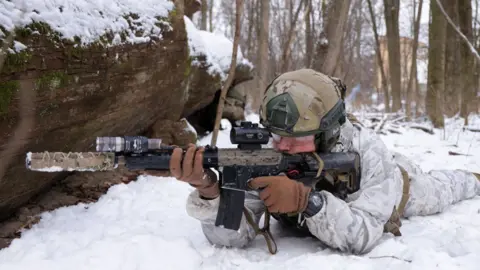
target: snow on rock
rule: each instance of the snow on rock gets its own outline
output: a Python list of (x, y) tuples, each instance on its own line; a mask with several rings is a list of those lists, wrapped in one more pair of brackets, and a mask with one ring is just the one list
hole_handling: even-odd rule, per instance
[[(226, 80), (232, 57), (233, 46), (233, 42), (221, 34), (213, 33), (197, 29), (193, 22), (188, 17), (184, 16), (185, 23), (188, 37), (188, 42), (191, 56), (193, 57), (203, 55), (206, 57), (207, 64), (209, 65), (208, 72), (213, 75), (216, 73), (220, 75), (222, 80)], [(253, 68), (253, 64), (249, 62), (246, 58), (244, 58), (240, 47), (238, 47), (237, 56), (237, 65), (242, 64)], [(192, 65), (198, 65), (199, 61), (193, 60)]]
[(25, 45), (20, 42), (16, 41), (14, 41), (14, 48), (15, 52), (19, 52), (27, 48)]
[(179, 121), (185, 121), (186, 124), (185, 131), (190, 132), (192, 132), (197, 138), (198, 134), (194, 127), (190, 124), (186, 118), (183, 118)]
[(260, 127), (264, 127), (260, 124), (260, 116), (258, 114), (254, 113), (245, 113), (245, 121), (250, 121), (250, 122), (259, 124)]
[[(231, 144), (230, 139), (230, 133), (232, 126), (229, 120), (225, 119), (221, 119), (221, 125), (223, 130), (220, 130), (218, 134), (216, 146), (220, 148), (237, 148), (237, 145)], [(259, 122), (259, 115), (254, 113), (250, 113), (245, 115), (245, 121), (250, 121), (253, 123), (258, 123), (259, 127), (263, 127)], [(201, 145), (203, 146), (211, 144), (213, 133), (209, 133), (209, 134), (203, 137), (198, 140), (197, 145)], [(272, 139), (270, 139), (268, 143), (261, 147), (272, 147)]]
[[(231, 249), (212, 246), (204, 236), (199, 222), (187, 215), (185, 208), (187, 197), (193, 188), (182, 182), (166, 177), (140, 176), (136, 182), (113, 186), (98, 202), (61, 208), (44, 214), (41, 221), (23, 233), (21, 238), (14, 241), (11, 246), (0, 251), (0, 270), (22, 269), (49, 270), (72, 269), (143, 269), (254, 269), (354, 269), (391, 270), (420, 269), (424, 270), (445, 269), (477, 270), (480, 263), (480, 196), (458, 203), (441, 214), (423, 217), (413, 217), (408, 220), (403, 220), (402, 237), (385, 234), (377, 246), (370, 253), (358, 256), (323, 248), (316, 239), (293, 236), (281, 228), (276, 221), (272, 221), (272, 232), (277, 242), (279, 252), (275, 255), (269, 254), (263, 237), (259, 236), (246, 249)], [(447, 120), (445, 136), (437, 129), (435, 135), (422, 134), (419, 130), (405, 129), (403, 138), (394, 134), (381, 137), (388, 147), (408, 155), (417, 161), (425, 171), (434, 168), (466, 168), (480, 172), (479, 164), (480, 134), (461, 130), (460, 120)], [(457, 142), (456, 151), (471, 154), (464, 157), (442, 155), (452, 142)], [(235, 147), (229, 143), (228, 130), (222, 130), (217, 138), (221, 146)], [(471, 117), (471, 126), (480, 127), (480, 117)]]
[(228, 119), (221, 119), (220, 124), (220, 129), (223, 130), (228, 129), (226, 130), (231, 130), (232, 126), (232, 125)]
[[(217, 138), (217, 141), (216, 146), (220, 148), (236, 148), (237, 146), (230, 143), (230, 131), (232, 127), (231, 123), (226, 119), (221, 119), (221, 123), (223, 130), (219, 130)], [(207, 135), (203, 137), (198, 140), (197, 145), (202, 146), (211, 145), (212, 138), (213, 134), (213, 132), (212, 132)]]
[[(157, 26), (158, 20), (156, 17), (168, 17), (169, 11), (173, 9), (174, 5), (172, 1), (164, 0), (77, 0), (73, 1), (67, 0), (14, 0), (12, 1), (0, 1), (0, 25), (4, 27), (7, 31), (11, 31), (15, 27), (23, 27), (34, 22), (43, 22), (49, 24), (52, 29), (60, 33), (61, 37), (72, 40), (76, 36), (80, 37), (83, 44), (88, 44), (97, 40), (103, 35), (111, 31), (114, 33), (126, 32), (128, 43), (144, 42), (149, 40), (149, 35), (155, 35), (161, 38), (161, 29)], [(134, 31), (131, 30), (128, 21), (141, 24), (136, 30), (144, 30), (143, 37), (136, 37)], [(130, 14), (135, 14), (139, 17), (135, 19), (125, 16)]]

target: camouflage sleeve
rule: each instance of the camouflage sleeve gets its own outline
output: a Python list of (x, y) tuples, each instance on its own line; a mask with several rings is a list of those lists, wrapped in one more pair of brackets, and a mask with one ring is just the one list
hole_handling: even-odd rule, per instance
[[(239, 230), (235, 231), (215, 226), (215, 222), (220, 200), (219, 197), (212, 200), (205, 200), (200, 198), (196, 189), (189, 196), (187, 202), (187, 212), (190, 216), (199, 220), (204, 234), (210, 243), (223, 246), (240, 248), (246, 246), (255, 238), (256, 234), (254, 228), (246, 221), (245, 214), (242, 218)], [(245, 201), (245, 206), (257, 225), (264, 211), (264, 207), (263, 203), (259, 198), (247, 193)]]
[(361, 189), (355, 193), (350, 195), (348, 200), (344, 201), (325, 191), (320, 192), (323, 198), (323, 205), (320, 211), (312, 217), (306, 219), (306, 223), (311, 233), (327, 245), (342, 251), (360, 254), (368, 252), (376, 244), (383, 234), (384, 225), (390, 217), (394, 206), (399, 200), (402, 182), (400, 172), (387, 148), (377, 135), (365, 129), (353, 134), (353, 150), (359, 151), (361, 158)]

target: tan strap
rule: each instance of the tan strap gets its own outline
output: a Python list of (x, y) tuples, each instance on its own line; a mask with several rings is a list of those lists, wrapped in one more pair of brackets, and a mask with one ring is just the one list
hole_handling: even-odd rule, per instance
[(347, 113), (346, 115), (348, 120), (353, 124), (359, 124), (360, 126), (364, 126), (363, 125), (357, 117), (351, 113)]
[(398, 166), (402, 174), (403, 182), (403, 187), (401, 200), (398, 207), (394, 206), (391, 216), (387, 222), (384, 226), (384, 232), (389, 232), (396, 236), (401, 236), (400, 228), (402, 225), (401, 221), (401, 217), (403, 216), (406, 204), (409, 198), (410, 180), (407, 171), (399, 165)]
[(313, 152), (312, 153), (313, 155), (318, 162), (318, 168), (316, 178), (320, 177), (324, 167), (324, 163), (323, 161), (318, 154), (319, 153)]
[(264, 224), (263, 228), (259, 228), (259, 227), (254, 221), (252, 217), (246, 208), (245, 209), (245, 206), (243, 211), (247, 221), (254, 229), (256, 233), (256, 235), (260, 234), (263, 235), (266, 241), (268, 249), (271, 254), (276, 254), (277, 252), (277, 246), (275, 241), (270, 231), (270, 214), (268, 210), (267, 209), (265, 213)]
[(384, 232), (388, 233), (392, 233), (395, 236), (401, 236), (400, 228), (402, 224), (400, 218), (400, 216), (396, 208), (396, 206), (394, 206), (392, 213), (388, 221), (387, 222), (384, 226)]
[(402, 174), (403, 182), (403, 184), (402, 197), (398, 207), (398, 211), (401, 217), (402, 216), (403, 216), (406, 204), (409, 198), (410, 181), (409, 176), (407, 172), (402, 166), (398, 165)]

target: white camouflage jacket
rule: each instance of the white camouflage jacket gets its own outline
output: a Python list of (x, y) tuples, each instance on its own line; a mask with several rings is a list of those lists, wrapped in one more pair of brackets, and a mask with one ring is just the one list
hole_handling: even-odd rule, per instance
[[(319, 212), (305, 221), (311, 234), (318, 238), (324, 244), (332, 248), (357, 254), (365, 253), (371, 250), (382, 236), (384, 229), (384, 225), (390, 217), (394, 206), (399, 206), (402, 197), (403, 179), (401, 172), (397, 164), (401, 165), (409, 174), (410, 187), (409, 198), (405, 208), (404, 216), (427, 215), (441, 212), (452, 204), (475, 196), (480, 193), (480, 181), (470, 172), (459, 170), (447, 170), (437, 169), (426, 173), (408, 159), (400, 154), (390, 152), (377, 134), (372, 130), (355, 125), (348, 121), (341, 128), (340, 144), (335, 147), (334, 152), (353, 151), (360, 153), (361, 163), (361, 181), (359, 191), (349, 195), (345, 202), (326, 191), (320, 192), (324, 202)], [(193, 191), (188, 198), (187, 205), (187, 214), (201, 221), (204, 234), (211, 243), (231, 247), (243, 247), (256, 237), (255, 231), (248, 223), (243, 215), (240, 230), (234, 231), (214, 226), (219, 202), (219, 198), (212, 200), (204, 200), (200, 198), (197, 191)], [(247, 193), (245, 205), (258, 224), (265, 208), (257, 193)]]
[[(306, 223), (311, 233), (328, 246), (344, 251), (355, 253), (362, 253), (371, 249), (383, 234), (384, 225), (390, 217), (394, 205), (398, 205), (401, 199), (403, 182), (401, 174), (391, 154), (378, 136), (371, 130), (354, 126), (347, 120), (341, 131), (340, 144), (334, 150), (335, 152), (346, 151), (357, 151), (361, 158), (361, 187), (359, 191), (348, 196), (346, 202), (325, 191), (321, 191), (324, 201), (322, 209), (315, 215), (306, 219)], [(244, 247), (255, 238), (255, 232), (243, 216), (240, 229), (235, 231), (214, 226), (219, 202), (219, 198), (212, 200), (204, 200), (200, 198), (196, 190), (190, 194), (187, 203), (187, 214), (201, 221), (203, 231), (210, 243), (231, 247)], [(262, 201), (256, 196), (249, 193), (245, 202), (245, 206), (255, 218), (258, 223), (265, 209)]]

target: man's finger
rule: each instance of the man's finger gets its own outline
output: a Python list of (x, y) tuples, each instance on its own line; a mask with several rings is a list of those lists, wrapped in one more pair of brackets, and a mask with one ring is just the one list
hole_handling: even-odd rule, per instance
[(170, 171), (173, 177), (180, 179), (182, 176), (181, 162), (182, 158), (183, 150), (180, 148), (175, 148), (172, 153), (172, 154), (169, 165)]
[(277, 204), (274, 204), (269, 207), (267, 207), (269, 211), (269, 212), (274, 213), (279, 213), (279, 208)]
[(203, 177), (203, 158), (204, 148), (202, 147), (200, 148), (199, 148), (195, 154), (194, 166), (193, 167), (193, 174), (191, 174), (196, 176), (194, 177)]
[(268, 187), (264, 189), (260, 192), (259, 193), (259, 198), (263, 201), (264, 201), (270, 197), (271, 193), (271, 188)]
[(266, 206), (270, 208), (271, 206), (275, 204), (275, 198), (277, 197), (273, 196), (268, 196), (264, 201), (263, 199), (265, 206)]
[(194, 145), (189, 145), (189, 147), (186, 152), (184, 157), (182, 169), (182, 178), (187, 178), (192, 174), (193, 168), (193, 160), (196, 148)]
[(256, 189), (268, 186), (270, 183), (271, 178), (267, 177), (258, 177), (253, 179), (249, 182), (249, 186), (254, 189)]

